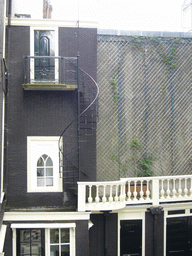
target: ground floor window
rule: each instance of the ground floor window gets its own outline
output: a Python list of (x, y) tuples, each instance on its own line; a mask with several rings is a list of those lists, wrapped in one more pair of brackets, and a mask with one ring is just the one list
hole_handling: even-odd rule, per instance
[(50, 229), (50, 256), (70, 256), (70, 230), (65, 228), (66, 229)]
[(33, 256), (37, 255), (40, 256), (44, 256), (45, 254), (44, 230), (40, 229), (18, 229), (17, 232), (17, 256)]
[(55, 226), (52, 224), (34, 224), (35, 227), (33, 228), (33, 224), (26, 224), (26, 229), (24, 224), (12, 224), (13, 232), (13, 256), (75, 256), (75, 223), (64, 223), (62, 224), (58, 224)]

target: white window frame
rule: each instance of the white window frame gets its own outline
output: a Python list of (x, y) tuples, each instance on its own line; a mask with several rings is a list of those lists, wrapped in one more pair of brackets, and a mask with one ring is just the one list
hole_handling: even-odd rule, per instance
[[(34, 49), (34, 32), (35, 30), (40, 31), (40, 30), (49, 31), (54, 31), (55, 33), (55, 57), (57, 57), (59, 52), (58, 34), (58, 27), (42, 27), (36, 26), (38, 27), (30, 27), (30, 56), (35, 56)], [(30, 83), (32, 83), (36, 82), (35, 78), (34, 65), (34, 60), (32, 57), (30, 60)], [(59, 63), (58, 59), (55, 59), (55, 82), (58, 82), (59, 78)]]
[[(54, 137), (34, 136), (31, 136), (27, 137), (27, 192), (61, 192), (63, 191), (62, 182), (62, 178), (60, 178), (59, 173), (59, 141), (60, 137), (56, 136)], [(37, 161), (42, 154), (43, 152), (51, 157), (51, 158), (53, 162), (53, 186), (37, 186)]]
[(12, 242), (13, 248), (13, 256), (17, 256), (17, 239), (16, 230), (19, 229), (40, 229), (44, 228), (45, 230), (45, 255), (47, 256), (51, 256), (50, 253), (50, 229), (55, 229), (66, 228), (70, 230), (70, 256), (75, 256), (76, 254), (76, 242), (75, 238), (76, 228), (76, 224), (74, 223), (56, 223), (52, 224), (46, 223), (32, 223), (34, 224), (28, 223), (24, 223), (26, 224), (20, 223), (12, 223), (11, 226), (13, 235), (12, 236), (13, 244)]

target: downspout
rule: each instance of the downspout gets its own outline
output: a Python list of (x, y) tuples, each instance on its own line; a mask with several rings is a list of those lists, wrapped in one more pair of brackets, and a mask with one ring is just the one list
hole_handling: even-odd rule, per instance
[[(122, 152), (121, 150), (122, 146), (122, 98), (121, 85), (122, 87), (121, 80), (121, 41), (118, 41), (118, 56), (119, 60), (118, 67), (118, 91), (119, 95), (118, 100), (118, 126), (119, 142), (119, 158), (121, 158)], [(119, 168), (119, 178), (123, 177), (122, 176), (121, 170)]]
[(12, 0), (8, 0), (7, 3), (8, 1), (8, 26), (11, 26), (11, 16), (12, 4)]
[[(170, 86), (171, 102), (171, 135), (172, 133), (171, 140), (171, 147), (172, 167), (171, 173), (173, 174), (174, 170), (174, 134), (175, 130), (174, 115), (174, 92), (173, 75), (173, 69), (171, 66), (170, 73)], [(171, 41), (171, 55), (172, 53), (173, 44)], [(172, 66), (172, 62), (171, 60), (171, 64)]]
[(147, 49), (144, 46), (144, 60), (145, 76), (145, 138), (146, 150), (146, 154), (148, 154), (148, 86), (147, 77), (148, 79), (147, 75), (147, 71), (146, 56)]

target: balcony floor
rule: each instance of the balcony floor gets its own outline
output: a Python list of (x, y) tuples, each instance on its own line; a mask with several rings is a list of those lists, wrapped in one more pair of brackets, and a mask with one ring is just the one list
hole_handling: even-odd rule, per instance
[(22, 84), (22, 88), (25, 90), (63, 90), (68, 91), (75, 90), (77, 89), (77, 85), (71, 84), (63, 84), (47, 83), (35, 83), (31, 84)]

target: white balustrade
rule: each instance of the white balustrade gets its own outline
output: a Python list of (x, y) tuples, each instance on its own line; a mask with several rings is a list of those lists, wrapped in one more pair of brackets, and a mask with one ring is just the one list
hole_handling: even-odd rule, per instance
[(143, 204), (147, 203), (153, 205), (158, 205), (161, 203), (171, 202), (172, 203), (183, 201), (192, 200), (192, 175), (184, 175), (182, 176), (169, 176), (129, 178), (123, 178), (119, 181), (103, 182), (78, 182), (78, 211), (87, 211), (110, 210), (121, 209), (125, 207), (126, 205)]

